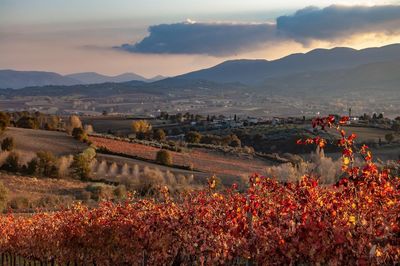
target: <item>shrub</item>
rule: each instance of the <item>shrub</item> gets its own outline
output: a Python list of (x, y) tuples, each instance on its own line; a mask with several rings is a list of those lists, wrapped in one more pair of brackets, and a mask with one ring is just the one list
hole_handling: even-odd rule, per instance
[(33, 168), (35, 168), (36, 171), (32, 173), (37, 174), (45, 177), (56, 178), (58, 177), (58, 175), (57, 158), (51, 152), (45, 151), (41, 151), (37, 153), (36, 167), (33, 166), (35, 165), (30, 165), (32, 161), (28, 164), (28, 169)]
[(172, 156), (169, 151), (165, 150), (161, 149), (163, 150), (159, 150), (156, 155), (156, 161), (157, 163), (169, 166), (173, 164), (173, 161)]
[(151, 124), (148, 121), (144, 120), (136, 120), (138, 121), (134, 121), (131, 126), (132, 128), (133, 133), (135, 133), (137, 138), (142, 139), (144, 139), (147, 134), (149, 133), (152, 128)]
[(16, 126), (22, 128), (34, 129), (38, 129), (40, 124), (37, 118), (28, 116), (23, 116), (17, 121)]
[(6, 127), (10, 125), (10, 118), (9, 114), (2, 112), (0, 112), (0, 135), (6, 128)]
[(90, 147), (81, 153), (74, 156), (73, 161), (71, 165), (72, 173), (73, 171), (74, 176), (82, 180), (88, 180), (91, 174), (91, 163), (94, 159), (96, 155), (94, 148)]
[(394, 135), (391, 133), (385, 135), (385, 140), (389, 143), (391, 143), (394, 139)]
[(65, 124), (64, 126), (67, 133), (71, 135), (73, 131), (74, 128), (83, 128), (82, 123), (79, 117), (80, 116), (75, 115), (71, 115), (68, 120)]
[(116, 187), (113, 192), (115, 197), (117, 198), (115, 199), (119, 199), (121, 200), (126, 199), (127, 195), (127, 190), (125, 186), (124, 185), (120, 185)]
[(11, 199), (11, 201), (9, 203), (10, 208), (14, 210), (22, 210), (30, 208), (30, 204), (29, 199), (23, 196), (18, 196)]
[(72, 136), (76, 139), (80, 141), (86, 142), (88, 139), (87, 133), (81, 128), (77, 127), (78, 128), (74, 128), (72, 132)]
[(7, 205), (8, 195), (8, 191), (7, 189), (1, 181), (0, 182), (0, 214), (5, 209)]
[(4, 139), (1, 144), (1, 149), (4, 151), (11, 151), (13, 150), (15, 146), (14, 139), (13, 137), (8, 137)]
[(199, 132), (192, 131), (188, 132), (185, 136), (185, 140), (190, 143), (200, 143), (202, 137), (200, 133)]
[(162, 142), (160, 141), (165, 141), (166, 137), (166, 134), (164, 130), (162, 129), (156, 129), (153, 134), (153, 138), (156, 140)]
[(19, 156), (17, 153), (13, 152), (11, 152), (6, 159), (3, 165), (2, 164), (2, 169), (6, 170), (7, 171), (15, 172), (19, 171)]
[(99, 201), (105, 199), (111, 199), (113, 196), (113, 191), (110, 187), (103, 184), (91, 184), (86, 187), (86, 191), (87, 191), (91, 193), (91, 198), (96, 201)]

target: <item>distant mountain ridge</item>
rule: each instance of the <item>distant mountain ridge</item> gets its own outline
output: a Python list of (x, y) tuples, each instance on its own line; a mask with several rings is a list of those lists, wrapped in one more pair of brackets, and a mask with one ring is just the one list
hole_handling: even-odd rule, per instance
[(64, 76), (54, 72), (36, 71), (27, 71), (5, 70), (0, 70), (0, 88), (5, 88), (20, 89), (25, 87), (46, 86), (51, 85), (55, 86), (59, 85), (68, 86), (82, 84), (116, 83), (132, 81), (154, 82), (163, 79), (163, 76), (159, 76), (149, 79), (133, 73), (126, 73), (115, 76), (107, 76), (92, 72), (77, 73)]
[(350, 68), (362, 65), (378, 62), (392, 61), (400, 59), (400, 44), (387, 45), (387, 46), (357, 50), (350, 48), (339, 47), (331, 49), (316, 49), (304, 54), (300, 53), (290, 55), (273, 61), (263, 60), (236, 60), (226, 61), (213, 67), (177, 76), (180, 79), (196, 79), (207, 80), (217, 82), (239, 82), (251, 85), (263, 83), (267, 79), (273, 77), (285, 76), (306, 71), (319, 71), (335, 69)]
[(79, 81), (76, 80), (69, 77), (66, 77), (59, 74), (53, 72), (35, 71), (26, 71), (4, 70), (0, 70), (0, 88), (10, 88), (19, 89), (25, 87), (37, 86), (50, 85), (50, 84), (55, 85), (72, 85), (79, 84)]
[(134, 73), (124, 73), (116, 76), (112, 76), (102, 75), (95, 72), (85, 72), (81, 73), (78, 73), (66, 75), (66, 76), (79, 81), (83, 84), (93, 84), (111, 82), (119, 83), (122, 82), (126, 82), (134, 80), (138, 81), (151, 82), (159, 80), (165, 78), (162, 76), (157, 76), (153, 78), (149, 79)]

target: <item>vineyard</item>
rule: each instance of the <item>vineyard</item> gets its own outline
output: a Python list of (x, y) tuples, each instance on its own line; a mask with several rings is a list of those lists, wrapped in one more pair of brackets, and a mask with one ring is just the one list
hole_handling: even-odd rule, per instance
[[(187, 152), (178, 152), (170, 151), (174, 164), (179, 166), (191, 168), (205, 172), (223, 175), (240, 176), (247, 174), (256, 172), (259, 173), (265, 171), (265, 167), (271, 164), (271, 163), (258, 159), (239, 158), (231, 155), (226, 155), (198, 148), (194, 148)], [(102, 147), (112, 152), (119, 154), (123, 154), (149, 160), (154, 160), (159, 149), (151, 146), (135, 143), (94, 136), (90, 136), (89, 138), (92, 143), (98, 147)]]
[[(400, 263), (400, 184), (399, 177), (388, 168), (375, 166), (369, 148), (363, 145), (359, 150), (354, 144), (356, 135), (348, 135), (335, 124), (332, 116), (314, 120), (314, 127), (337, 127), (342, 136), (339, 143), (343, 150), (343, 176), (337, 184), (329, 186), (318, 185), (318, 176), (307, 175), (297, 182), (282, 183), (272, 178), (256, 175), (251, 175), (246, 191), (239, 191), (236, 184), (225, 190), (218, 190), (216, 178), (209, 178), (208, 187), (200, 191), (187, 192), (172, 198), (166, 188), (161, 187), (158, 197), (147, 199), (139, 198), (134, 194), (124, 203), (104, 202), (97, 208), (91, 209), (79, 204), (70, 209), (52, 213), (39, 213), (29, 217), (9, 215), (0, 218), (0, 253), (59, 264), (102, 265), (243, 265), (250, 262), (256, 265), (308, 265), (312, 264), (345, 265), (394, 265)], [(315, 138), (297, 141), (301, 144), (315, 144), (323, 148), (327, 140)], [(364, 159), (363, 165), (355, 165), (356, 153)]]

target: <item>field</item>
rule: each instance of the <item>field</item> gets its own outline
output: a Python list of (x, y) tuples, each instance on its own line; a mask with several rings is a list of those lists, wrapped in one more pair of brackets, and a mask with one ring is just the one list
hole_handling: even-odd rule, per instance
[(71, 154), (75, 154), (80, 152), (88, 146), (76, 140), (62, 132), (52, 131), (38, 130), (28, 129), (9, 127), (1, 137), (0, 135), (0, 139), (4, 139), (6, 137), (13, 137), (16, 145), (16, 151), (29, 155), (30, 154), (34, 154), (38, 151), (49, 151), (53, 153), (58, 156), (62, 156)]
[(38, 207), (49, 207), (53, 208), (67, 207), (71, 204), (84, 193), (87, 184), (76, 180), (54, 179), (45, 178), (43, 179), (18, 175), (14, 175), (3, 172), (0, 172), (0, 181), (4, 184), (8, 191), (8, 195), (9, 203), (16, 205), (14, 208), (18, 208), (17, 212), (23, 212)]
[[(228, 175), (232, 177), (248, 176), (248, 175), (256, 172), (260, 173), (264, 173), (266, 167), (273, 165), (270, 162), (255, 158), (252, 158), (246, 155), (238, 155), (224, 154), (220, 152), (197, 148), (195, 148), (182, 152), (171, 152), (174, 164), (181, 166), (192, 166), (196, 170), (212, 174), (223, 175)], [(97, 147), (104, 147), (113, 152), (122, 153), (133, 156), (135, 156), (149, 160), (154, 160), (159, 149), (157, 148), (135, 143), (131, 143), (122, 141), (91, 136), (90, 139)]]

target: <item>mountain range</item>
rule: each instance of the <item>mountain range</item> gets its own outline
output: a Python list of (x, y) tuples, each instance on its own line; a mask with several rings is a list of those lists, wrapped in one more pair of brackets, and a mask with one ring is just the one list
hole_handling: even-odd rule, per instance
[(27, 71), (5, 70), (0, 70), (0, 88), (7, 88), (18, 89), (26, 87), (44, 86), (51, 85), (57, 85), (68, 86), (82, 84), (95, 84), (111, 82), (112, 83), (118, 83), (131, 81), (136, 80), (134, 81), (152, 82), (163, 79), (163, 76), (159, 76), (149, 79), (134, 73), (126, 73), (115, 76), (109, 76), (103, 75), (93, 72), (76, 73), (63, 76), (57, 73), (41, 71)]
[[(357, 50), (349, 48), (318, 49), (302, 54), (293, 54), (274, 61), (262, 60), (235, 60), (227, 61), (213, 67), (169, 78), (157, 77), (153, 79), (147, 79), (132, 73), (128, 73), (113, 77), (105, 76), (95, 73), (80, 73), (63, 76), (49, 72), (26, 72), (7, 70), (0, 70), (0, 88), (20, 88), (28, 86), (21, 94), (27, 95), (34, 89), (34, 95), (49, 93), (50, 90), (55, 90), (52, 95), (59, 93), (66, 94), (78, 91), (84, 91), (85, 87), (76, 84), (94, 84), (105, 83), (96, 87), (105, 90), (102, 94), (110, 94), (135, 89), (157, 92), (166, 92), (173, 89), (198, 88), (205, 84), (210, 87), (216, 88), (220, 87), (225, 89), (236, 88), (261, 90), (265, 92), (289, 94), (310, 95), (317, 93), (337, 94), (341, 92), (352, 92), (359, 93), (366, 90), (388, 92), (395, 95), (399, 95), (400, 83), (400, 44), (393, 44), (387, 46)], [(33, 86), (42, 86), (44, 85), (55, 85), (50, 88), (31, 88)], [(15, 94), (8, 90), (7, 94)], [(95, 90), (96, 86), (90, 87)]]
[(252, 85), (264, 83), (268, 78), (287, 76), (298, 73), (302, 73), (310, 71), (325, 71), (339, 69), (351, 68), (372, 63), (400, 60), (400, 44), (395, 44), (376, 48), (369, 48), (361, 50), (340, 47), (331, 49), (316, 49), (304, 54), (293, 54), (277, 60), (272, 61), (264, 60), (237, 60), (227, 61), (213, 67), (177, 76), (182, 79), (199, 79), (217, 82), (239, 82)]

